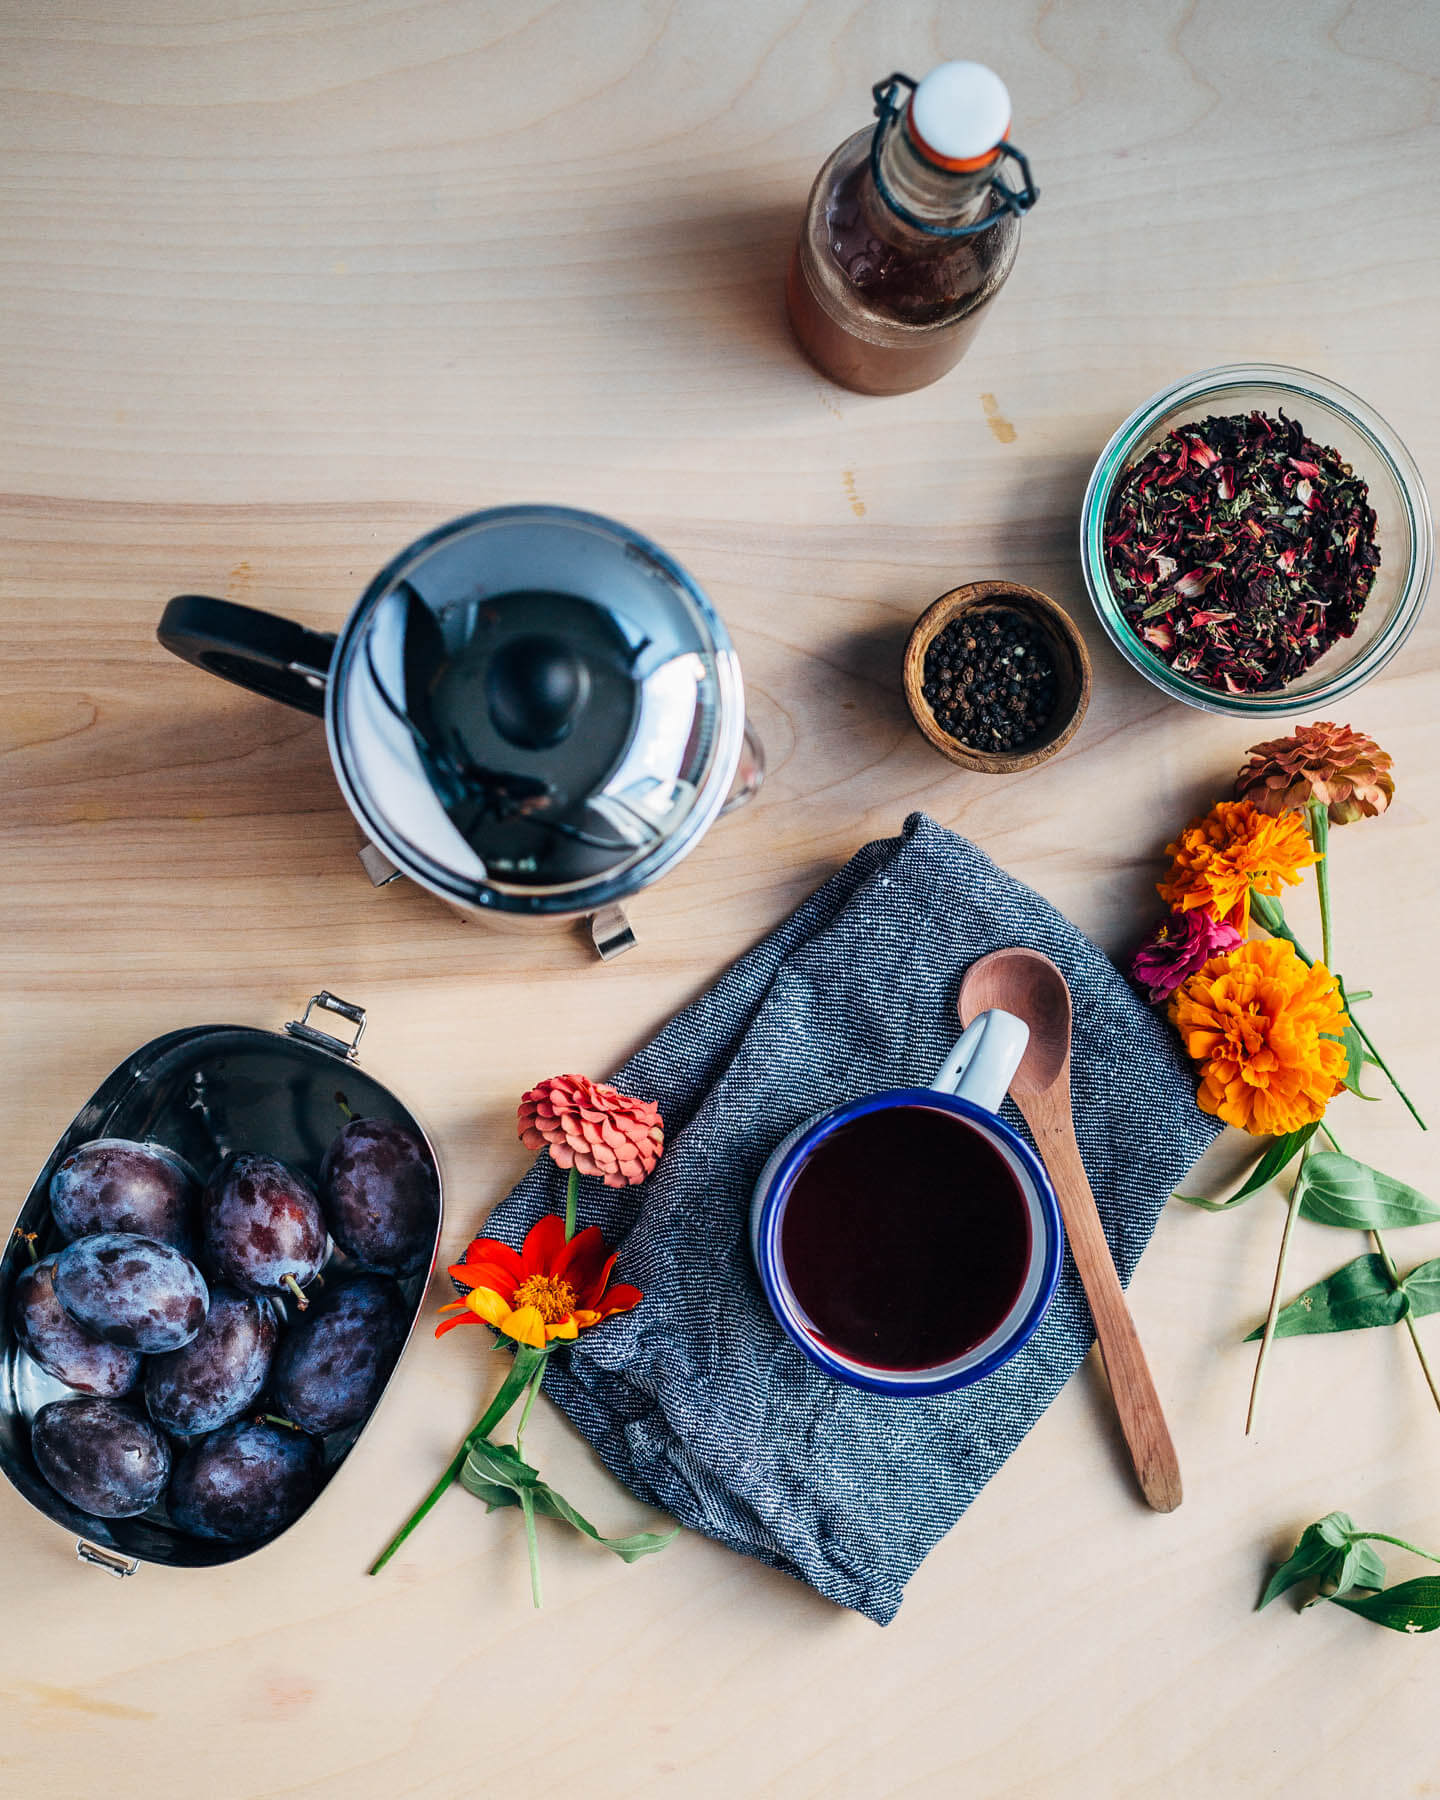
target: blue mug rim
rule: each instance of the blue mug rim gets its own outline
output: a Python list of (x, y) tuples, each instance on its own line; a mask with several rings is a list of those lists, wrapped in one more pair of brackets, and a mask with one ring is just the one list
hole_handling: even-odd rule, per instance
[[(1051, 1179), (1039, 1157), (1001, 1116), (958, 1097), (932, 1088), (897, 1088), (873, 1093), (835, 1107), (807, 1126), (776, 1167), (763, 1198), (756, 1230), (756, 1264), (771, 1312), (789, 1339), (807, 1358), (827, 1373), (868, 1391), (903, 1397), (921, 1397), (959, 1390), (981, 1381), (1016, 1355), (1034, 1334), (1053, 1299), (1058, 1283), (1065, 1245), (1063, 1222)], [(816, 1146), (838, 1128), (867, 1113), (905, 1106), (923, 1106), (943, 1111), (998, 1135), (1029, 1176), (1047, 1226), (1040, 1285), (1015, 1333), (975, 1365), (928, 1379), (903, 1379), (836, 1357), (791, 1324), (780, 1290), (777, 1218), (794, 1177)]]

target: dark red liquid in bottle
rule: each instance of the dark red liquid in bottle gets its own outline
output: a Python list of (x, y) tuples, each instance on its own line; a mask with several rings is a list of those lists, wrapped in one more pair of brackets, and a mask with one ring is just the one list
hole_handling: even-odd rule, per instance
[(850, 1358), (879, 1369), (914, 1370), (946, 1363), (972, 1349), (1001, 1323), (1021, 1293), (1031, 1253), (1030, 1218), (1024, 1194), (1003, 1155), (969, 1123), (938, 1108), (917, 1105), (879, 1109), (842, 1126), (819, 1145), (802, 1168), (786, 1198), (780, 1229), (781, 1257), (792, 1291), (823, 1343)]

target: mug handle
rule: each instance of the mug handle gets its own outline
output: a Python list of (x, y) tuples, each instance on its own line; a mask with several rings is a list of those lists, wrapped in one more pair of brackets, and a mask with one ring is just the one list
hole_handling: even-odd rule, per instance
[(314, 632), (292, 621), (258, 609), (200, 595), (183, 595), (170, 600), (156, 629), (160, 644), (183, 660), (246, 689), (315, 716), (324, 716), (328, 674), (336, 640), (334, 635)]
[(1025, 1022), (1003, 1010), (993, 1009), (978, 1015), (960, 1037), (932, 1084), (932, 1090), (955, 1095), (991, 1113), (997, 1113), (1028, 1044), (1029, 1028)]

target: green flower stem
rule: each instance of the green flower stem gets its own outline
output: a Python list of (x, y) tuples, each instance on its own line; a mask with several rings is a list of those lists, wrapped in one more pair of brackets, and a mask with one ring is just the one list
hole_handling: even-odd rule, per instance
[[(1326, 804), (1312, 799), (1307, 806), (1309, 833), (1313, 847), (1319, 859), (1315, 869), (1322, 931), (1322, 960), (1326, 968), (1333, 970), (1332, 917), (1328, 862), (1328, 809)], [(1358, 1070), (1354, 1079), (1360, 1079)]]
[(1305, 1145), (1292, 1189), (1276, 1267), (1273, 1289), (1256, 1363), (1245, 1426), (1246, 1436), (1252, 1432), (1257, 1414), (1263, 1374), (1274, 1338), (1277, 1320), (1281, 1309), (1281, 1297), (1291, 1238), (1303, 1195), (1303, 1185), (1301, 1177), (1313, 1143), (1313, 1136)]
[(565, 1239), (567, 1243), (574, 1237), (577, 1218), (578, 1181), (578, 1170), (572, 1165), (568, 1172), (565, 1207)]
[[(1440, 1390), (1421, 1341), (1411, 1309), (1407, 1302), (1403, 1317), (1423, 1373), (1438, 1410), (1440, 1410)], [(1377, 1252), (1380, 1256), (1397, 1291), (1402, 1291), (1401, 1279), (1396, 1266), (1378, 1230), (1372, 1230), (1369, 1234)]]
[(378, 1574), (447, 1490), (457, 1479), (473, 1444), (488, 1436), (519, 1399), (522, 1392), (536, 1374), (542, 1374), (547, 1353), (521, 1344), (502, 1384), (485, 1413), (460, 1444), (446, 1469), (425, 1498), (398, 1531), (368, 1570), (371, 1575)]
[(518, 1494), (526, 1530), (533, 1607), (539, 1611), (542, 1607), (542, 1594), (538, 1542), (535, 1524), (534, 1504), (528, 1489), (522, 1488)]
[[(1290, 943), (1302, 961), (1311, 966), (1314, 961), (1290, 928), (1278, 901), (1251, 888), (1251, 915), (1269, 935), (1282, 938)], [(1382, 1057), (1363, 1025), (1352, 1019), (1355, 1028), (1371, 1059), (1386, 1077), (1421, 1130), (1428, 1130), (1425, 1121)]]
[(1440, 1555), (1428, 1551), (1407, 1541), (1386, 1533), (1374, 1532), (1361, 1532), (1356, 1534), (1357, 1540), (1370, 1541), (1382, 1541), (1411, 1552), (1433, 1562), (1440, 1563)]
[[(1440, 1390), (1419, 1336), (1413, 1316), (1407, 1304), (1403, 1317), (1423, 1373), (1438, 1409), (1440, 1409)], [(1386, 1266), (1387, 1272), (1397, 1291), (1401, 1291), (1402, 1284), (1397, 1268), (1379, 1231), (1373, 1229), (1369, 1234), (1377, 1252)], [(1344, 1154), (1331, 1128), (1323, 1122), (1320, 1127), (1333, 1150), (1338, 1154)]]
[(529, 1382), (524, 1407), (515, 1434), (515, 1448), (523, 1461), (523, 1436), (537, 1395), (542, 1385), (546, 1362), (542, 1361)]

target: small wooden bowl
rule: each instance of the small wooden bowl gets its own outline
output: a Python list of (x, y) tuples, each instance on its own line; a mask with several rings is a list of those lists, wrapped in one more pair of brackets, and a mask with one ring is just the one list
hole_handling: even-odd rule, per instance
[[(1044, 593), (1018, 583), (991, 580), (968, 583), (941, 596), (920, 616), (907, 643), (903, 668), (904, 692), (914, 720), (927, 740), (953, 763), (978, 772), (1007, 773), (1030, 769), (1054, 756), (1074, 736), (1089, 703), (1092, 677), (1090, 661), (1084, 641), (1070, 616)], [(981, 616), (999, 611), (1016, 612), (1043, 630), (1054, 659), (1058, 682), (1054, 712), (1041, 736), (1012, 751), (984, 752), (962, 743), (941, 727), (923, 694), (925, 657), (933, 640), (945, 626), (962, 613)]]

